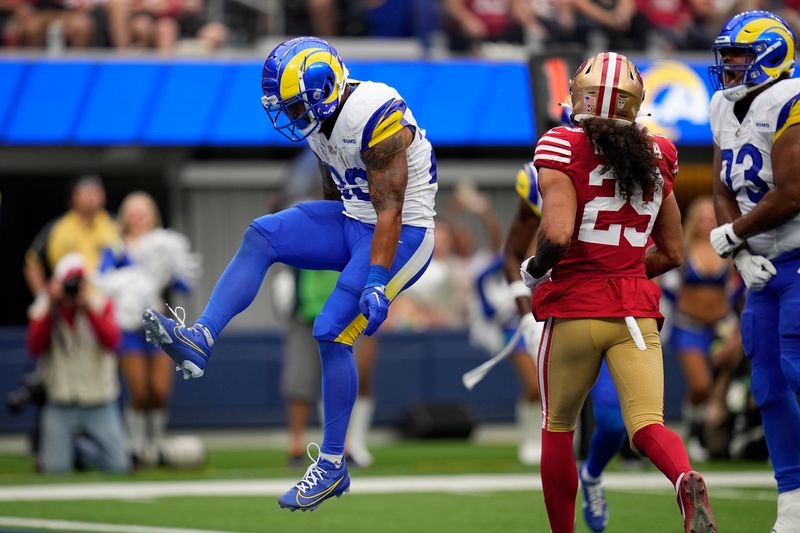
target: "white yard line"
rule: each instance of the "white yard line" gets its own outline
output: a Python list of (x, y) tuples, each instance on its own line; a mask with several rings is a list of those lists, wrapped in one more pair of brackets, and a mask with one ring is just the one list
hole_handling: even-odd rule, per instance
[[(140, 499), (165, 497), (230, 496), (279, 496), (295, 483), (297, 479), (275, 479), (271, 480), (232, 480), (59, 484), (22, 486), (0, 486), (0, 501), (106, 500), (111, 499)], [(356, 477), (352, 482), (352, 494), (420, 493), (441, 492), (455, 493), (541, 490), (541, 482), (538, 473), (525, 474), (428, 476)], [(743, 472), (712, 472), (704, 476), (710, 488), (774, 488), (775, 484), (771, 471), (747, 471)], [(604, 485), (611, 490), (670, 490), (669, 484), (661, 473), (612, 473), (604, 475)]]
[(32, 528), (61, 531), (88, 531), (108, 533), (234, 533), (221, 531), (177, 528), (155, 527), (148, 526), (119, 524), (111, 524), (58, 520), (33, 519), (12, 517), (0, 517), (0, 526), (7, 527), (17, 527)]

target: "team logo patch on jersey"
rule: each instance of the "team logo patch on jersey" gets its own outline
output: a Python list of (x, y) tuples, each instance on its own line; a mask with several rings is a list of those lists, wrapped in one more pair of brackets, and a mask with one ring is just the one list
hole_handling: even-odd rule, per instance
[(343, 143), (348, 144), (353, 144), (353, 145), (357, 144), (357, 140), (354, 138), (343, 138), (342, 141)]
[(756, 129), (758, 130), (771, 131), (771, 124), (768, 122), (761, 122), (757, 121), (755, 124)]

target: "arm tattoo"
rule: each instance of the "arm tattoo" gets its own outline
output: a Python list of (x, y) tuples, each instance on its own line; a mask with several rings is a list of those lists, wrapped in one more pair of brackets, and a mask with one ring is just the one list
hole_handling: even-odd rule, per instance
[(536, 254), (533, 261), (528, 265), (528, 272), (536, 278), (542, 277), (545, 273), (556, 265), (566, 253), (569, 248), (569, 244), (562, 245), (551, 241), (540, 233), (537, 243)]
[(362, 157), (368, 171), (381, 171), (387, 168), (396, 154), (401, 151), (405, 151), (405, 145), (401, 130), (398, 134), (394, 134), (363, 153)]
[(405, 156), (406, 146), (402, 130), (362, 153), (362, 157), (368, 173), (369, 191), (372, 203), (378, 213), (382, 211), (402, 208), (408, 177), (408, 171)]

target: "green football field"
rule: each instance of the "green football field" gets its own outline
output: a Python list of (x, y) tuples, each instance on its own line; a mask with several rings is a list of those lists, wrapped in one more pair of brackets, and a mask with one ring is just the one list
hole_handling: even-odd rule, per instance
[[(130, 476), (106, 476), (95, 473), (44, 477), (31, 473), (31, 460), (12, 454), (0, 454), (0, 531), (104, 531), (124, 533), (233, 532), (485, 532), (549, 532), (537, 471), (516, 464), (514, 446), (498, 445), (476, 445), (463, 442), (403, 442), (375, 448), (376, 466), (365, 470), (351, 470), (353, 485), (350, 494), (327, 502), (311, 514), (278, 509), (276, 496), (304, 473), (285, 467), (285, 453), (274, 449), (211, 450), (207, 467), (196, 471), (147, 469)], [(764, 463), (709, 463), (702, 468), (709, 482), (712, 501), (721, 532), (767, 532), (774, 521), (775, 499), (769, 467)], [(651, 468), (635, 469), (613, 463), (606, 477), (611, 514), (608, 531), (682, 532), (681, 521), (669, 483)], [(577, 531), (587, 531), (578, 509)]]

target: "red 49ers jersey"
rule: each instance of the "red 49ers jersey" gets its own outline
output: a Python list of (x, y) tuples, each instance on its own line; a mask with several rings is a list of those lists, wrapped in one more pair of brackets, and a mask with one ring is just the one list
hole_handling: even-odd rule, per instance
[(574, 184), (577, 195), (577, 209), (574, 231), (569, 250), (551, 273), (551, 282), (539, 284), (534, 294), (533, 313), (538, 321), (549, 317), (574, 318), (635, 316), (661, 318), (659, 307), (660, 290), (656, 284), (647, 279), (645, 269), (645, 251), (663, 199), (671, 193), (674, 178), (678, 171), (676, 147), (665, 137), (652, 134), (653, 148), (657, 158), (660, 180), (655, 192), (646, 198), (639, 189), (629, 200), (622, 195), (612, 171), (602, 174), (606, 156), (597, 153), (581, 128), (558, 127), (550, 130), (541, 137), (537, 145), (533, 161), (537, 168), (551, 168), (567, 174)]

